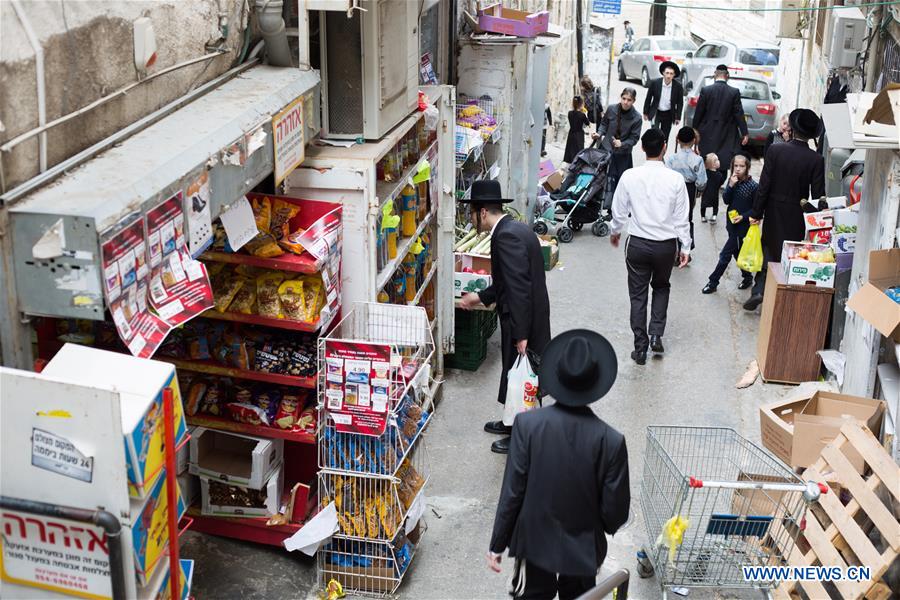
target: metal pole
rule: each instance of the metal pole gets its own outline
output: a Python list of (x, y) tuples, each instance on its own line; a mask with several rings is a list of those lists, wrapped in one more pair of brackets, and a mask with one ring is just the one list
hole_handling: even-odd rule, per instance
[(627, 600), (628, 588), (630, 573), (627, 569), (622, 568), (615, 572), (589, 591), (575, 600), (602, 600), (609, 594), (614, 591), (616, 592), (615, 600)]
[(86, 523), (91, 523), (103, 529), (109, 541), (109, 561), (113, 600), (124, 600), (126, 596), (126, 589), (124, 575), (124, 566), (120, 522), (114, 515), (104, 510), (92, 510), (61, 506), (47, 503), (4, 496), (0, 496), (0, 508), (2, 508), (44, 516), (66, 519)]
[(582, 0), (576, 0), (576, 9), (577, 13), (576, 18), (576, 22), (577, 26), (576, 30), (577, 62), (578, 78), (579, 82), (584, 75), (583, 43), (584, 43), (582, 26), (583, 28), (583, 19)]
[(163, 393), (165, 457), (166, 469), (165, 473), (167, 493), (167, 512), (168, 528), (170, 598), (176, 600), (181, 599), (180, 586), (180, 568), (178, 538), (178, 483), (176, 477), (174, 397), (172, 387), (167, 387)]

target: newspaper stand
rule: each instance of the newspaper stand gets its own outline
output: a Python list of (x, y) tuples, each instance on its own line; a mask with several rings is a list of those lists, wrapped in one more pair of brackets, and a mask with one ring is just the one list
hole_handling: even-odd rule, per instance
[(324, 589), (333, 579), (347, 592), (379, 597), (396, 591), (407, 571), (425, 527), (420, 520), (424, 505), (423, 490), (428, 479), (426, 452), (421, 436), (434, 411), (430, 364), (435, 349), (427, 314), (423, 308), (388, 304), (357, 303), (350, 314), (319, 342), (319, 422), (318, 439), (320, 507), (334, 502), (337, 511), (339, 530), (318, 553), (319, 586)]

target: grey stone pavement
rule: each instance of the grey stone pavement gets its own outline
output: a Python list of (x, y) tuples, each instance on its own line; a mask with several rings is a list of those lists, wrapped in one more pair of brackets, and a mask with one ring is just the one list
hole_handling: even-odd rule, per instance
[[(633, 517), (610, 541), (610, 552), (600, 574), (624, 567), (632, 571), (629, 597), (637, 599), (661, 598), (657, 579), (638, 579), (634, 574), (636, 550), (647, 542), (639, 505), (646, 427), (653, 424), (729, 426), (752, 440), (759, 441), (758, 406), (776, 400), (792, 388), (757, 383), (746, 391), (733, 387), (754, 357), (759, 314), (745, 312), (741, 306), (749, 292), (737, 290), (739, 278), (732, 264), (715, 295), (699, 294), (726, 238), (723, 219), (714, 225), (700, 223), (696, 214), (696, 249), (691, 266), (673, 273), (664, 356), (637, 367), (629, 358), (632, 342), (628, 321), (626, 274), (622, 249), (612, 249), (607, 238), (596, 238), (586, 229), (576, 235), (575, 242), (562, 246), (560, 264), (547, 274), (554, 333), (585, 326), (603, 333), (615, 347), (619, 361), (618, 380), (609, 395), (592, 406), (598, 415), (625, 434), (629, 450)], [(425, 437), (431, 466), (426, 515), (428, 529), (397, 596), (414, 599), (507, 599), (508, 558), (502, 576), (488, 571), (485, 560), (506, 457), (490, 453), (489, 444), (496, 438), (482, 431), (483, 423), (501, 416), (495, 398), (500, 369), (499, 331), (490, 342), (487, 360), (477, 372), (450, 371), (446, 377), (442, 399)], [(314, 561), (277, 549), (189, 532), (181, 557), (197, 559), (193, 591), (196, 598), (316, 598)], [(759, 598), (759, 593), (693, 590), (689, 598)], [(559, 165), (563, 148), (549, 145), (550, 156)], [(638, 84), (639, 102), (643, 102), (643, 89)], [(758, 173), (761, 165), (755, 159), (753, 172)], [(644, 160), (636, 149), (636, 165)], [(615, 97), (623, 84), (616, 82)]]

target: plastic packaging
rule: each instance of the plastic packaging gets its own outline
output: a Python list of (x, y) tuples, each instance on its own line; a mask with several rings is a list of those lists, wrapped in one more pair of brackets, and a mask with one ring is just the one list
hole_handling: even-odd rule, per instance
[(409, 237), (415, 234), (417, 226), (416, 219), (417, 208), (416, 203), (416, 189), (408, 183), (401, 192), (401, 232), (404, 237)]
[(737, 264), (740, 269), (749, 272), (758, 272), (762, 269), (763, 259), (763, 254), (760, 229), (758, 224), (751, 224), (743, 242), (737, 260)]

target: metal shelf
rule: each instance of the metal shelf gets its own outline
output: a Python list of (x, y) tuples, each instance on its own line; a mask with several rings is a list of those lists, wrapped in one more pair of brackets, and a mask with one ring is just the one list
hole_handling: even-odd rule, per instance
[(435, 260), (432, 265), (432, 266), (428, 273), (425, 277), (422, 284), (417, 292), (416, 297), (411, 301), (407, 303), (410, 305), (418, 305), (421, 300), (424, 293), (428, 287), (436, 271), (437, 271), (438, 264)]
[(287, 253), (279, 257), (263, 258), (241, 253), (230, 253), (215, 251), (208, 251), (201, 254), (199, 258), (207, 261), (234, 264), (246, 264), (252, 266), (298, 273), (315, 274), (321, 270), (322, 264), (306, 251), (301, 255)]
[(387, 263), (378, 274), (375, 287), (376, 293), (384, 288), (390, 278), (400, 266), (402, 262), (415, 240), (422, 234), (433, 218), (434, 213), (430, 212), (422, 221), (419, 225), (415, 233), (410, 237), (404, 238), (402, 242), (398, 247), (396, 257)]
[(240, 423), (227, 418), (208, 415), (185, 416), (189, 425), (205, 427), (220, 430), (246, 434), (259, 437), (278, 439), (282, 439), (293, 442), (315, 445), (316, 441), (315, 433), (309, 433), (301, 431), (286, 430), (269, 426)]
[(214, 309), (210, 309), (201, 314), (202, 317), (219, 320), (244, 323), (264, 326), (287, 330), (306, 332), (316, 332), (327, 327), (333, 319), (336, 313), (332, 313), (331, 317), (323, 323), (321, 318), (313, 322), (308, 322), (285, 319), (249, 314), (229, 312), (222, 313)]
[(412, 166), (407, 168), (397, 180), (392, 182), (380, 181), (376, 181), (376, 196), (380, 208), (383, 208), (386, 202), (393, 200), (401, 191), (408, 181), (417, 171), (419, 167), (437, 145), (437, 139), (428, 145), (424, 151), (420, 153), (418, 161)]

